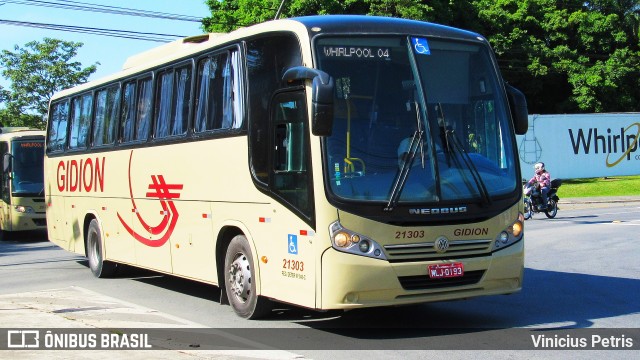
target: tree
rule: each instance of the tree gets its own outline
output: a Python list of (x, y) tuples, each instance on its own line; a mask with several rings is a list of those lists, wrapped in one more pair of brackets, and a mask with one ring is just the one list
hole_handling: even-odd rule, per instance
[[(427, 19), (434, 10), (432, 6), (419, 1), (409, 0), (316, 0), (312, 1), (304, 0), (291, 0), (284, 3), (280, 18), (310, 15), (341, 14), (360, 14), (401, 17), (412, 19)], [(227, 32), (242, 27), (274, 19), (282, 0), (208, 0), (207, 4), (211, 10), (211, 16), (203, 19), (204, 28), (211, 32)], [(435, 3), (446, 3), (441, 0)]]
[[(599, 0), (591, 1), (569, 0), (435, 0), (429, 1), (405, 0), (291, 0), (285, 3), (281, 18), (321, 14), (356, 14), (390, 16), (434, 22), (475, 31), (486, 37), (494, 48), (505, 80), (523, 91), (527, 97), (530, 113), (604, 112), (640, 111), (640, 43), (638, 35), (640, 28), (640, 0)], [(273, 19), (282, 0), (207, 0), (213, 15), (202, 20), (206, 31), (223, 32)]]
[(552, 0), (475, 0), (474, 4), (482, 27), (476, 30), (486, 35), (496, 51), (505, 78), (524, 91), (528, 98), (530, 112), (545, 113), (640, 111), (640, 93), (636, 90), (640, 84), (637, 70), (640, 64), (640, 51), (637, 34), (640, 4), (638, 0), (619, 1), (607, 0), (587, 2), (575, 0), (559, 2)]
[(2, 75), (11, 82), (9, 90), (2, 90), (0, 101), (4, 103), (6, 108), (2, 110), (3, 124), (17, 126), (33, 126), (44, 129), (49, 99), (58, 91), (86, 82), (89, 76), (96, 71), (98, 63), (85, 68), (78, 62), (72, 60), (77, 54), (77, 50), (84, 44), (77, 42), (70, 42), (57, 39), (44, 38), (42, 42), (33, 41), (25, 44), (24, 48), (14, 46), (14, 52), (3, 50), (0, 56), (0, 64), (3, 68)]

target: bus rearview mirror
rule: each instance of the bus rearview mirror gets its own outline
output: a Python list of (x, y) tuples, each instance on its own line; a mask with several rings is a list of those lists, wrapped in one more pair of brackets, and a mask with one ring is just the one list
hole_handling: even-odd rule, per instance
[(311, 128), (313, 135), (320, 136), (330, 136), (332, 131), (334, 107), (333, 95), (334, 93), (334, 81), (332, 77), (323, 71), (300, 66), (288, 69), (283, 76), (283, 80), (288, 82), (303, 79), (312, 80)]
[(11, 171), (11, 169), (12, 155), (9, 153), (5, 153), (3, 156), (3, 172), (6, 173), (10, 171)]
[(525, 97), (523, 93), (519, 90), (509, 84), (505, 84), (506, 89), (515, 132), (518, 135), (523, 135), (527, 132), (528, 128), (528, 115), (527, 102)]

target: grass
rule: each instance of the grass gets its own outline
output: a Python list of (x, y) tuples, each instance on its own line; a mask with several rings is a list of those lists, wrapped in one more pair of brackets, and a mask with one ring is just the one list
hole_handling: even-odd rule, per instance
[(592, 178), (582, 179), (571, 179), (563, 180), (562, 185), (558, 191), (558, 197), (563, 198), (588, 197), (609, 196), (640, 196), (640, 176), (620, 176), (618, 177)]

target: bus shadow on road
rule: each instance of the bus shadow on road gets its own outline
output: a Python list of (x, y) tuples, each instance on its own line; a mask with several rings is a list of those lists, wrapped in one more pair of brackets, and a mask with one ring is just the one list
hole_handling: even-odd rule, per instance
[[(278, 303), (272, 313), (263, 321), (292, 322), (314, 329), (333, 332), (355, 337), (366, 336), (362, 329), (406, 329), (411, 331), (401, 331), (404, 337), (415, 331), (415, 336), (423, 336), (437, 332), (441, 333), (482, 331), (492, 329), (524, 328), (561, 329), (600, 327), (629, 327), (631, 321), (618, 324), (618, 320), (609, 321), (605, 319), (640, 313), (640, 302), (636, 301), (640, 288), (640, 279), (615, 277), (525, 268), (523, 291), (511, 295), (487, 296), (458, 301), (428, 303), (403, 306), (368, 308), (345, 311), (316, 311)], [(126, 266), (116, 277), (145, 283), (214, 302), (220, 302), (220, 291), (218, 287), (147, 270)], [(380, 332), (369, 332), (373, 336), (379, 336)]]
[(4, 232), (2, 241), (5, 243), (27, 243), (48, 242), (48, 236), (46, 230), (29, 230), (31, 231)]
[(616, 321), (599, 320), (640, 313), (640, 304), (637, 300), (637, 294), (640, 294), (640, 279), (624, 278), (533, 269), (526, 268), (524, 278), (524, 287), (521, 292), (507, 296), (491, 296), (475, 298), (462, 301), (431, 303), (407, 306), (359, 309), (346, 312), (341, 316), (328, 319), (316, 319), (312, 321), (288, 319), (312, 328), (338, 331), (344, 335), (363, 336), (362, 329), (390, 328), (403, 329), (415, 329), (415, 336), (432, 332), (437, 329), (444, 333), (466, 329), (470, 331), (481, 331), (489, 329), (524, 328), (564, 329), (598, 327), (631, 327), (632, 320), (615, 325)]

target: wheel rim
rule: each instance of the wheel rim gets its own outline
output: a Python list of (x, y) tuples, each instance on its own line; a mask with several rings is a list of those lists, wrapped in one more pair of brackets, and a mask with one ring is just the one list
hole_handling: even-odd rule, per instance
[(242, 253), (237, 253), (229, 269), (228, 277), (231, 292), (238, 300), (244, 303), (248, 300), (251, 294), (251, 272), (250, 263), (247, 257)]

